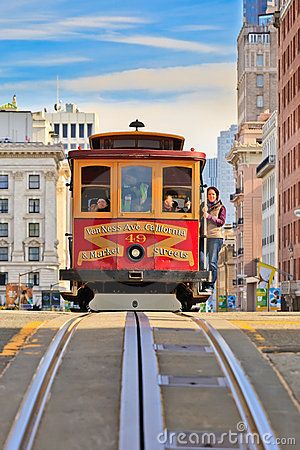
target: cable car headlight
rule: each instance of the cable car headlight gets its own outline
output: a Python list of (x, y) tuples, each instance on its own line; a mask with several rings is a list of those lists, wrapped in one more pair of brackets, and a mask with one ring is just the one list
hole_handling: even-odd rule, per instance
[(140, 261), (144, 256), (145, 252), (143, 247), (139, 245), (131, 245), (127, 250), (127, 255), (129, 259), (135, 262)]

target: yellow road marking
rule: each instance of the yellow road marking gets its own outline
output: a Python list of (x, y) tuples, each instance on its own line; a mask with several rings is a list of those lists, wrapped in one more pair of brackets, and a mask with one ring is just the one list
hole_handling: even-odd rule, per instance
[(26, 325), (15, 335), (12, 338), (4, 347), (2, 352), (0, 352), (0, 356), (14, 356), (19, 350), (23, 345), (28, 337), (33, 334), (36, 330), (43, 322), (39, 321), (35, 321), (30, 323)]
[[(288, 324), (294, 324), (299, 325), (300, 323), (300, 321), (295, 321), (287, 320), (289, 321), (283, 320), (277, 320), (279, 319), (274, 320), (267, 318), (268, 319), (256, 320), (252, 320), (250, 319), (247, 323), (252, 322), (250, 323), (261, 324), (266, 324), (270, 325), (275, 324), (283, 325)], [(245, 322), (238, 319), (230, 319), (231, 322)]]
[(256, 329), (256, 328), (251, 325), (247, 322), (242, 320), (234, 320), (234, 323), (242, 329), (252, 334), (256, 341), (264, 342), (265, 340), (265, 339)]

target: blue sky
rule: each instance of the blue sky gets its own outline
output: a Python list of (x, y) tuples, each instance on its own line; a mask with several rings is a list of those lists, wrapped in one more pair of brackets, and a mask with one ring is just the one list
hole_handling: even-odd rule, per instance
[(236, 39), (241, 23), (242, 0), (224, 0), (196, 1), (160, 0), (136, 1), (53, 0), (43, 3), (38, 0), (12, 0), (1, 6), (0, 29), (0, 46), (2, 64), (0, 70), (0, 103), (6, 103), (16, 93), (20, 109), (38, 110), (46, 107), (50, 112), (56, 100), (56, 77), (59, 76), (59, 95), (62, 102), (75, 102), (82, 111), (95, 111), (99, 113), (101, 131), (127, 129), (128, 123), (137, 117), (145, 122), (149, 131), (162, 131), (183, 134), (187, 139), (187, 143), (210, 155), (215, 152), (217, 136), (220, 130), (228, 128), (236, 119), (236, 80)]

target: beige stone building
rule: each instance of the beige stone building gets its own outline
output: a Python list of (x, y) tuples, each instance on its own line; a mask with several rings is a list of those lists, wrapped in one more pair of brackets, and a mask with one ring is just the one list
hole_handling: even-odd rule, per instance
[[(26, 143), (22, 144), (10, 143), (2, 143), (0, 147), (1, 170), (0, 177), (0, 289), (1, 303), (5, 302), (5, 291), (7, 283), (29, 283), (33, 285), (33, 295), (34, 303), (40, 304), (43, 290), (49, 290), (52, 285), (58, 283), (58, 270), (60, 262), (58, 254), (59, 240), (58, 242), (57, 223), (62, 220), (57, 211), (57, 183), (61, 176), (60, 171), (60, 165), (64, 158), (64, 153), (62, 145), (45, 145), (41, 143)], [(67, 209), (64, 202), (60, 207)]]
[(232, 225), (225, 225), (223, 229), (224, 231), (224, 244), (219, 254), (218, 267), (218, 277), (216, 283), (216, 295), (218, 300), (217, 304), (218, 305), (224, 297), (228, 307), (228, 298), (233, 295), (236, 295), (236, 273), (235, 258), (236, 254), (235, 245), (235, 234)]
[(259, 116), (263, 111), (268, 110), (272, 112), (276, 109), (277, 101), (277, 31), (272, 24), (264, 26), (260, 25), (250, 25), (244, 24), (238, 37), (238, 51), (237, 74), (238, 78), (237, 87), (238, 117), (238, 128), (245, 122), (252, 122), (257, 121)]
[(256, 177), (256, 167), (261, 162), (262, 152), (262, 147), (261, 143), (263, 122), (247, 122), (242, 125), (237, 136), (237, 140), (227, 156), (227, 161), (233, 165), (235, 174), (236, 189), (231, 198), (235, 206), (236, 216), (235, 228), (236, 242), (236, 287), (235, 291), (237, 298), (237, 305), (244, 311), (248, 310), (250, 311), (255, 309), (255, 299), (257, 279), (257, 259), (261, 259), (262, 251), (262, 197), (261, 180)]
[(268, 20), (265, 24), (255, 25), (244, 24), (238, 37), (237, 87), (238, 131), (235, 142), (226, 159), (234, 166), (236, 187), (231, 197), (235, 207), (236, 221), (236, 285), (237, 304), (244, 310), (255, 310), (257, 276), (257, 261), (262, 255), (262, 180), (256, 177), (256, 168), (262, 161), (262, 126), (269, 116), (277, 107), (277, 31), (273, 24), (273, 20)]
[[(71, 212), (70, 214), (71, 196), (67, 185), (70, 180), (71, 174), (69, 165), (67, 160), (63, 160), (59, 167), (57, 185), (56, 189), (57, 195), (57, 233), (58, 245), (57, 249), (58, 255), (59, 268), (63, 269), (70, 266), (69, 251), (69, 240), (65, 233), (71, 233)], [(69, 290), (69, 282), (64, 282), (60, 281), (59, 285)]]

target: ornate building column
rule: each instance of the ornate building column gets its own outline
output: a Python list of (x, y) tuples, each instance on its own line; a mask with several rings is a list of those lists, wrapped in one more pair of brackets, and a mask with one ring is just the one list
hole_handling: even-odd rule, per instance
[(25, 258), (23, 242), (24, 236), (27, 236), (26, 223), (24, 220), (24, 216), (26, 213), (27, 204), (23, 201), (20, 201), (20, 199), (24, 198), (24, 192), (26, 189), (26, 177), (24, 173), (25, 172), (17, 171), (12, 174), (14, 179), (13, 194), (12, 198), (9, 201), (9, 214), (14, 217), (13, 228), (13, 235), (12, 262), (24, 262)]
[(57, 247), (58, 243), (57, 238), (57, 219), (56, 196), (56, 190), (57, 174), (53, 171), (47, 171), (45, 174), (45, 232), (44, 257), (44, 262), (46, 262), (54, 264), (58, 264), (58, 260)]

